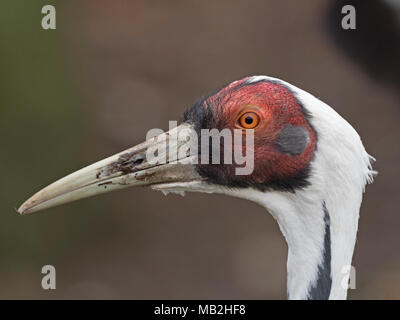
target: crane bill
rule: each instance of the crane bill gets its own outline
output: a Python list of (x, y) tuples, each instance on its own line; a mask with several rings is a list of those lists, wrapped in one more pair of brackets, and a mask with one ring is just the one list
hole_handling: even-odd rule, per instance
[[(193, 165), (197, 160), (195, 156), (187, 153), (181, 154), (177, 151), (175, 157), (171, 157), (171, 148), (177, 150), (187, 142), (194, 131), (190, 124), (185, 123), (167, 132), (149, 139), (138, 145), (79, 170), (51, 184), (35, 194), (20, 206), (18, 210), (19, 214), (27, 214), (84, 198), (132, 186), (152, 186), (160, 184), (189, 182), (201, 180)], [(157, 159), (165, 159), (165, 161), (149, 161), (148, 152), (157, 150)]]

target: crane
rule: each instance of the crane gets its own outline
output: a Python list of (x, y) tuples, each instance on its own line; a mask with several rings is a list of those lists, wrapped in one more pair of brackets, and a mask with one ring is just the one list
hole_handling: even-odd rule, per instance
[[(261, 205), (275, 218), (288, 245), (287, 272), (287, 294), (289, 299), (347, 299), (347, 286), (343, 284), (343, 270), (351, 265), (358, 226), (359, 212), (365, 185), (372, 182), (375, 174), (371, 164), (375, 159), (366, 152), (359, 136), (353, 127), (328, 105), (307, 92), (279, 79), (265, 76), (250, 76), (234, 82), (201, 98), (185, 113), (183, 123), (169, 131), (149, 138), (144, 142), (75, 172), (57, 181), (38, 192), (21, 205), (17, 212), (26, 214), (83, 198), (131, 186), (146, 186), (165, 192), (183, 192), (188, 191), (223, 194), (253, 201)], [(244, 141), (232, 141), (231, 147), (242, 152), (252, 149), (254, 162), (252, 170), (246, 174), (237, 174), (236, 169), (241, 165), (236, 161), (221, 163), (199, 162), (198, 157), (203, 150), (200, 145), (207, 139), (199, 139), (197, 149), (177, 153), (175, 157), (171, 156), (172, 145), (160, 149), (160, 144), (177, 135), (174, 147), (180, 147), (195, 136), (199, 137), (204, 129), (239, 130), (245, 137), (253, 135), (251, 146), (244, 145)], [(165, 162), (155, 162), (148, 158), (149, 150), (157, 146), (157, 157), (164, 155)]]

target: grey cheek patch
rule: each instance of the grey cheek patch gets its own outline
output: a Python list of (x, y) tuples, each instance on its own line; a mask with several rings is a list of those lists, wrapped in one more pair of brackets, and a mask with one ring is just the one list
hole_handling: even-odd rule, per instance
[(298, 155), (303, 153), (305, 149), (309, 142), (309, 136), (308, 131), (304, 128), (300, 126), (289, 125), (287, 125), (280, 131), (278, 139), (276, 141), (276, 147), (279, 151), (283, 153), (287, 153), (293, 155)]

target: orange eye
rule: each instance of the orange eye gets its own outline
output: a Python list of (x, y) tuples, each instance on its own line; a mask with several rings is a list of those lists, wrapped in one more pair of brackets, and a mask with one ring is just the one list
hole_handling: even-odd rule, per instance
[(260, 120), (258, 115), (254, 112), (247, 112), (243, 114), (242, 114), (238, 120), (240, 126), (245, 129), (253, 129), (258, 125)]

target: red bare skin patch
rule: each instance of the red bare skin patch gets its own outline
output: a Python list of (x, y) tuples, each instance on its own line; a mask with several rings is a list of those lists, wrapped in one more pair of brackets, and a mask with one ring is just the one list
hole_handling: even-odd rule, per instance
[[(204, 107), (208, 106), (212, 109), (214, 116), (207, 125), (208, 129), (215, 128), (221, 130), (225, 128), (232, 129), (238, 129), (238, 117), (245, 111), (256, 112), (260, 120), (254, 131), (254, 172), (249, 176), (235, 176), (234, 165), (201, 165), (201, 171), (210, 172), (209, 176), (216, 175), (222, 180), (229, 182), (229, 180), (234, 181), (240, 184), (240, 180), (251, 180), (253, 184), (266, 184), (271, 181), (279, 183), (280, 180), (295, 178), (303, 171), (307, 169), (311, 160), (313, 159), (316, 141), (316, 135), (306, 118), (301, 106), (294, 95), (285, 86), (273, 82), (263, 81), (246, 84), (247, 78), (233, 83), (204, 100)], [(308, 132), (307, 144), (300, 154), (290, 154), (278, 150), (276, 143), (283, 128), (288, 125), (299, 126)], [(243, 145), (233, 147), (242, 149), (242, 153), (245, 154), (244, 138)]]

